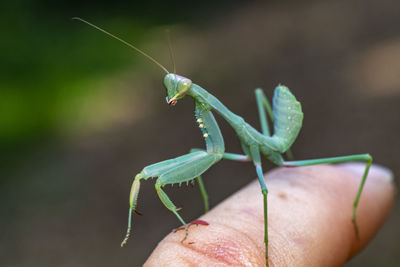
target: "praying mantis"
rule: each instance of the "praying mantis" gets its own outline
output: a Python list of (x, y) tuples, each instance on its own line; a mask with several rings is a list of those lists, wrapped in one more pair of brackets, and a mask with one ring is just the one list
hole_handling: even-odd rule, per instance
[[(249, 124), (241, 117), (229, 110), (220, 100), (198, 85), (194, 83), (188, 78), (170, 72), (162, 65), (146, 53), (116, 36), (81, 18), (72, 18), (87, 24), (132, 48), (150, 60), (166, 72), (163, 82), (167, 92), (166, 101), (168, 105), (173, 106), (186, 96), (193, 98), (195, 106), (195, 116), (206, 145), (206, 149), (192, 149), (188, 154), (149, 165), (136, 175), (132, 184), (129, 199), (129, 209), (127, 233), (120, 247), (126, 244), (131, 232), (132, 224), (132, 212), (138, 213), (136, 209), (141, 181), (156, 177), (155, 188), (162, 203), (176, 216), (183, 226), (179, 228), (185, 230), (184, 243), (189, 233), (189, 227), (194, 224), (209, 225), (206, 221), (196, 220), (189, 224), (178, 214), (179, 210), (163, 190), (164, 185), (179, 184), (196, 180), (199, 185), (206, 213), (209, 209), (208, 196), (201, 177), (204, 172), (222, 159), (245, 162), (253, 162), (263, 197), (264, 215), (264, 237), (266, 266), (269, 266), (268, 247), (268, 190), (264, 180), (261, 158), (265, 158), (278, 166), (291, 167), (357, 161), (365, 161), (366, 165), (353, 205), (352, 216), (352, 222), (357, 240), (360, 237), (356, 218), (357, 209), (361, 194), (367, 178), (372, 161), (372, 157), (368, 154), (363, 154), (304, 160), (285, 160), (282, 154), (290, 152), (290, 148), (297, 137), (302, 126), (303, 114), (300, 103), (286, 86), (278, 85), (274, 91), (272, 106), (261, 88), (255, 89), (255, 94), (261, 127), (261, 133)], [(217, 122), (214, 117), (213, 112), (217, 113), (234, 129), (240, 142), (244, 154), (229, 153), (225, 152), (224, 140)], [(273, 132), (269, 129), (268, 118), (273, 124)]]

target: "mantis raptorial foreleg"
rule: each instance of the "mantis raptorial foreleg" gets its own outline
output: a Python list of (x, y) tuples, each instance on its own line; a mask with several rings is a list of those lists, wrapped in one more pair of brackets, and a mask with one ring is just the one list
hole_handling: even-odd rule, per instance
[[(240, 161), (245, 162), (251, 161), (251, 160), (247, 155), (234, 153), (230, 153), (224, 152), (222, 158), (225, 159), (236, 161)], [(202, 149), (194, 148), (196, 149), (192, 149), (191, 152), (194, 151), (206, 151)]]
[(132, 218), (132, 212), (138, 213), (136, 209), (137, 205), (137, 200), (140, 188), (140, 180), (147, 177), (141, 172), (135, 176), (134, 182), (132, 184), (129, 200), (129, 206), (130, 206), (129, 210), (128, 223), (126, 235), (124, 239), (121, 244), (122, 248), (126, 243), (130, 235)]
[(185, 240), (188, 234), (188, 226), (180, 216), (177, 212), (176, 207), (161, 188), (163, 186), (169, 184), (173, 184), (177, 183), (188, 182), (193, 179), (199, 176), (206, 170), (211, 167), (214, 163), (221, 158), (216, 154), (204, 152), (199, 152), (204, 154), (201, 157), (191, 161), (188, 161), (173, 168), (160, 176), (156, 183), (155, 187), (158, 195), (165, 206), (175, 214), (184, 226), (186, 232), (183, 241)]
[(185, 228), (186, 233), (185, 234), (184, 240), (185, 240), (188, 234), (188, 229), (187, 224), (179, 214), (178, 211), (179, 210), (173, 203), (167, 195), (162, 189), (163, 184), (159, 181), (161, 180), (157, 180), (156, 185), (155, 183), (155, 188), (159, 197), (162, 202), (168, 209), (174, 213), (177, 218), (178, 218)]
[(136, 212), (137, 202), (140, 186), (140, 180), (142, 179), (146, 180), (152, 177), (158, 177), (156, 184), (156, 190), (161, 200), (168, 209), (172, 211), (185, 226), (187, 225), (177, 212), (176, 208), (161, 188), (163, 185), (178, 183), (187, 182), (198, 176), (210, 167), (218, 159), (218, 155), (208, 153), (204, 151), (197, 151), (176, 158), (167, 160), (147, 166), (140, 173), (136, 175), (131, 188), (130, 199), (129, 204), (130, 204), (127, 233), (125, 238), (121, 244), (122, 247), (126, 243), (131, 231), (132, 212)]
[(226, 159), (231, 160), (244, 162), (251, 161), (251, 160), (247, 155), (232, 153), (224, 153), (223, 155), (223, 159)]
[(322, 164), (350, 162), (359, 161), (363, 161), (367, 163), (363, 174), (362, 179), (357, 192), (356, 197), (353, 203), (353, 207), (352, 222), (355, 230), (356, 238), (359, 239), (359, 232), (357, 223), (356, 218), (356, 213), (360, 196), (367, 178), (368, 173), (373, 159), (369, 154), (360, 154), (356, 155), (353, 155), (337, 157), (324, 158), (320, 159), (303, 160), (297, 161), (285, 161), (282, 166), (306, 166)]

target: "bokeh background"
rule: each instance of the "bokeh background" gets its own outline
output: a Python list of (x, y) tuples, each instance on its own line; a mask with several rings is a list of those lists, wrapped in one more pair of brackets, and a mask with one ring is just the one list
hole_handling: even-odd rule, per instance
[[(193, 102), (188, 99), (171, 108), (165, 102), (165, 90), (162, 85), (163, 72), (147, 60), (119, 43), (79, 22), (69, 20), (74, 16), (81, 16), (130, 41), (152, 55), (168, 68), (172, 67), (165, 30), (170, 29), (178, 73), (188, 77), (217, 96), (231, 109), (258, 127), (258, 119), (253, 91), (257, 87), (262, 87), (270, 98), (277, 83), (287, 84), (301, 102), (305, 116), (303, 129), (293, 148), (296, 158), (301, 159), (369, 152), (374, 156), (375, 162), (390, 167), (397, 176), (400, 172), (399, 158), (400, 106), (400, 2), (387, 0), (277, 1), (137, 1), (88, 1), (8, 0), (1, 3), (0, 80), (0, 266), (141, 266), (161, 238), (178, 225), (178, 221), (159, 201), (152, 181), (142, 183), (138, 208), (145, 216), (135, 217), (133, 238), (123, 250), (119, 246), (126, 229), (129, 192), (133, 176), (148, 164), (187, 153), (191, 147), (203, 147), (203, 141), (193, 118)], [(398, 200), (387, 222), (367, 249), (345, 266), (400, 266), (400, 250), (399, 205)], [(203, 177), (213, 206), (255, 178), (252, 165), (224, 161), (209, 170)], [(183, 206), (182, 215), (189, 221), (202, 213), (202, 203), (198, 187), (166, 188), (178, 206)], [(218, 119), (225, 137), (227, 150), (240, 153), (240, 147), (234, 133), (224, 121)], [(274, 167), (266, 162), (264, 170)]]

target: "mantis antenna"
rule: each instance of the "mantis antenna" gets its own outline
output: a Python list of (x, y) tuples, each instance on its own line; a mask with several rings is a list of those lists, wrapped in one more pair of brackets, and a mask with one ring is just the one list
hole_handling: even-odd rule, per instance
[(71, 19), (80, 21), (100, 31), (117, 40), (123, 43), (132, 49), (138, 52), (149, 59), (150, 60), (158, 66), (164, 71), (168, 74), (169, 74), (168, 70), (162, 65), (152, 57), (146, 53), (129, 43), (114, 35), (95, 25), (81, 18), (77, 17), (74, 17)]
[(168, 41), (169, 51), (170, 51), (170, 55), (173, 65), (173, 73), (176, 74), (176, 64), (174, 55), (173, 51), (171, 38), (170, 33), (170, 32), (167, 28), (166, 32)]
[[(173, 72), (176, 76), (176, 66), (175, 59), (173, 51), (171, 38), (169, 29), (167, 29), (166, 32), (167, 36), (168, 44), (171, 60), (173, 64)], [(178, 83), (175, 83), (175, 91), (178, 85)]]

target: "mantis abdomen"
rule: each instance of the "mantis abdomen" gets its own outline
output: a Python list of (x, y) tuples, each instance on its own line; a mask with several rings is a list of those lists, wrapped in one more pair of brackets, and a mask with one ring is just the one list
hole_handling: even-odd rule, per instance
[(301, 104), (297, 101), (295, 97), (286, 86), (278, 85), (275, 89), (274, 93), (273, 102), (274, 131), (272, 138), (280, 153), (286, 152), (291, 146), (297, 137), (300, 130), (302, 126), (303, 114), (301, 108)]

